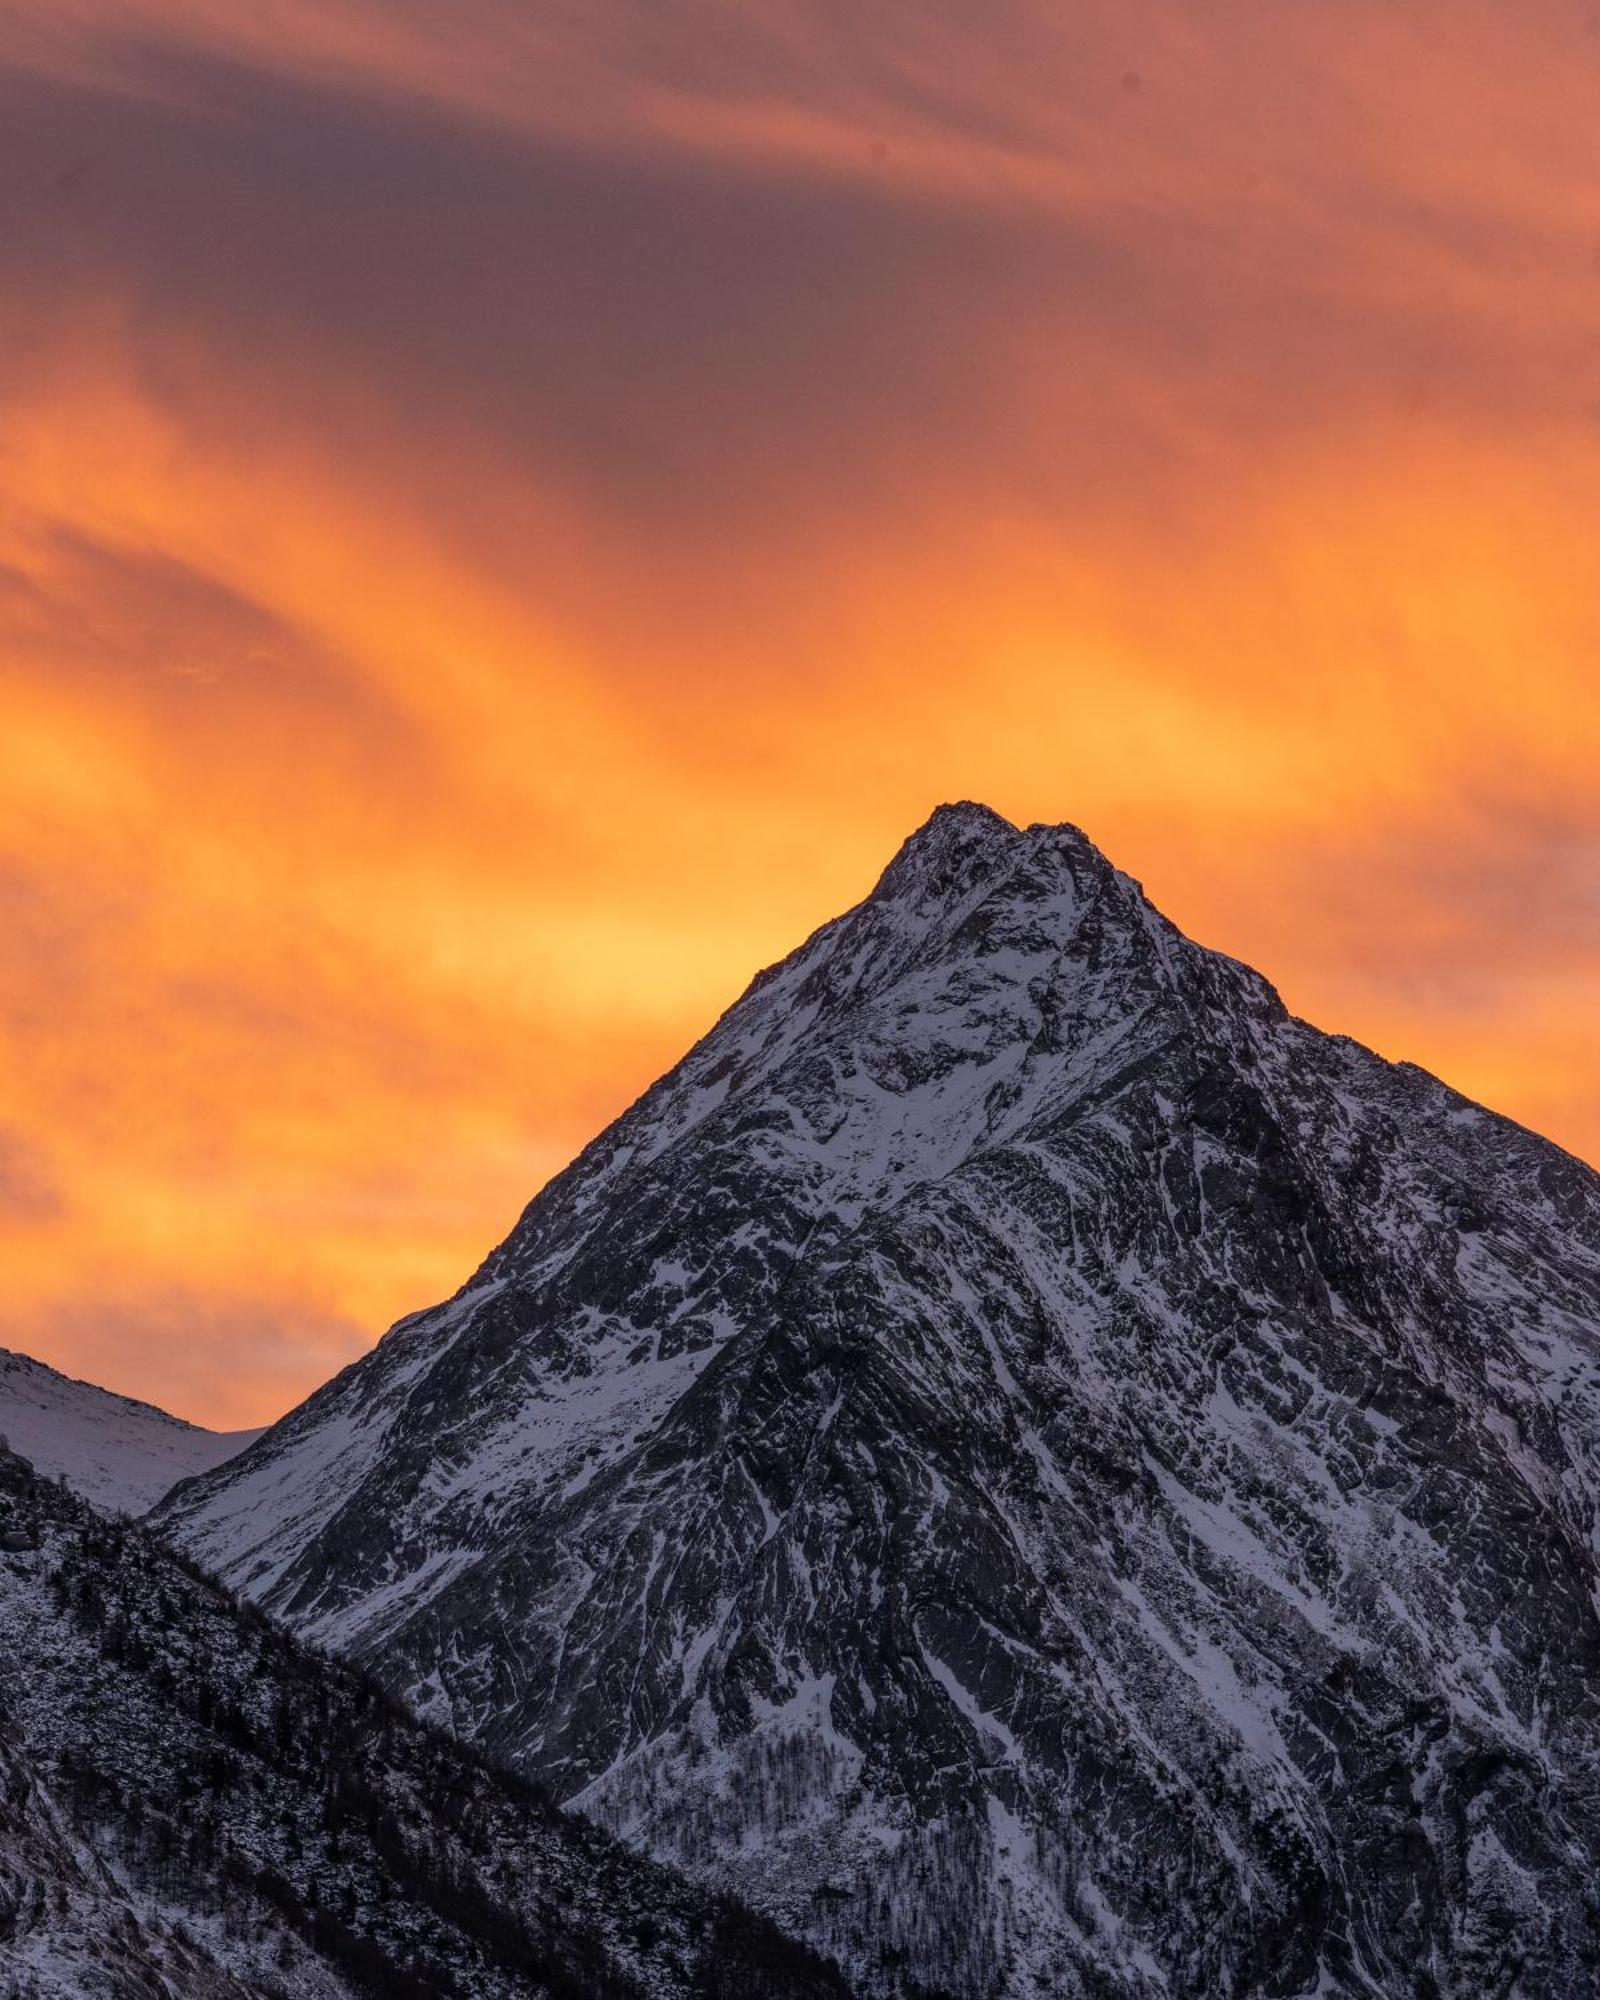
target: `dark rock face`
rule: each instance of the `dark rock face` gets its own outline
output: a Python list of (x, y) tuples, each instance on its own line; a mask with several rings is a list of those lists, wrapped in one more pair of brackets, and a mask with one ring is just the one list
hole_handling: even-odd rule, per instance
[(883, 1992), (916, 1978), (966, 1994), (1560, 1996), (1600, 1989), (1600, 1575), (1600, 1181), (1577, 1162), (1428, 1078), (1291, 1018), (1261, 977), (1182, 938), (1079, 833), (948, 807), (902, 850), (872, 897), (763, 976), (694, 1051), (543, 1192), (462, 1294), (408, 1322), (234, 1462), (178, 1490), (164, 1529), (230, 1582), (630, 1838), (807, 1929)]

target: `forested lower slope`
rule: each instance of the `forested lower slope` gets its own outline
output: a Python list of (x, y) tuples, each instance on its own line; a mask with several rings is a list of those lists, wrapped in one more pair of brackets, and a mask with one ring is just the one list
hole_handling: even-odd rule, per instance
[(359, 1673), (321, 1658), (184, 1566), (136, 1525), (107, 1519), (0, 1449), (0, 1990), (11, 2000), (466, 2000), (668, 2000), (668, 1996), (844, 2000), (836, 1973), (763, 1922), (632, 1856), (443, 1733), (421, 1727)]

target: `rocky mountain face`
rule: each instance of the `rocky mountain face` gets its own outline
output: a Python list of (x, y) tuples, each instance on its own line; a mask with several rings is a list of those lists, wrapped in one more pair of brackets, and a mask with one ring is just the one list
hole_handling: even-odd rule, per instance
[(310, 1655), (286, 1633), (190, 1572), (139, 1528), (101, 1516), (0, 1449), (0, 1993), (8, 2000), (658, 2000), (849, 2000), (838, 1975), (764, 1924), (635, 1858), (447, 1735), (421, 1728), (359, 1672)]
[(940, 809), (868, 897), (756, 982), (690, 1055), (548, 1186), (457, 1297), (411, 1319), (233, 1462), (178, 1490), (162, 1529), (230, 1584), (637, 1845), (750, 1898), (841, 1954), (865, 1990), (1216, 2000), (1218, 1995), (1563, 1996), (1600, 1989), (1600, 1573), (1600, 1181), (1575, 1160), (1409, 1068), (1291, 1018), (1260, 976), (1185, 939), (1073, 828), (1013, 826), (976, 806)]
[(73, 1490), (102, 1510), (131, 1516), (144, 1513), (176, 1483), (233, 1457), (261, 1433), (257, 1429), (218, 1433), (187, 1422), (153, 1406), (69, 1377), (27, 1355), (0, 1348), (0, 1438), (44, 1476), (64, 1479)]

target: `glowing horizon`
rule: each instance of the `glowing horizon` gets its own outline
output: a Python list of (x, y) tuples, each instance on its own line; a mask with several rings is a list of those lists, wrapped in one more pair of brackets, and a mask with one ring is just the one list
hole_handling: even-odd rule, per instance
[(219, 0), (0, 0), (0, 355), (0, 915), (0, 1218), (12, 1298), (0, 1343), (225, 1428), (276, 1416), (404, 1314), (454, 1290), (546, 1179), (696, 1037), (760, 967), (863, 894), (900, 841), (943, 798), (978, 797), (1013, 819), (1076, 822), (1192, 936), (1257, 965), (1298, 1013), (1408, 1060), (1599, 1162), (1600, 600), (1600, 135), (1587, 88), (1600, 36), (1582, 9), (1338, 0), (1324, 8), (1130, 6), (846, 9), (827, 0), (559, 14), (498, 1), (289, 0), (246, 13)]

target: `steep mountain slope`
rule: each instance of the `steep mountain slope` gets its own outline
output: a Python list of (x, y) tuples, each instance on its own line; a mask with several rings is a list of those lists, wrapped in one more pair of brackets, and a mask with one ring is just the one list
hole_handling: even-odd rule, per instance
[(842, 1981), (767, 1926), (634, 1858), (442, 1734), (422, 1730), (353, 1671), (313, 1657), (255, 1612), (242, 1612), (135, 1526), (107, 1520), (0, 1450), (0, 1993), (13, 2000), (395, 2000), (645, 2000), (645, 1996), (847, 2000)]
[(155, 1407), (66, 1376), (28, 1356), (0, 1348), (0, 1439), (47, 1477), (64, 1479), (76, 1492), (106, 1512), (141, 1515), (179, 1481), (216, 1466), (236, 1454), (261, 1434), (255, 1429), (219, 1434), (191, 1424)]
[(410, 1320), (235, 1461), (175, 1494), (164, 1529), (239, 1588), (622, 1833), (808, 1928), (883, 1992), (913, 1973), (973, 1995), (1568, 1995), (1599, 1983), (1600, 1730), (1595, 1502), (1600, 1494), (1600, 1182), (1574, 1160), (1409, 1069), (1292, 1019), (1261, 977), (1182, 938), (1080, 834), (958, 806), (935, 814), (864, 902), (761, 978), (686, 1059), (554, 1181), (456, 1299)]

